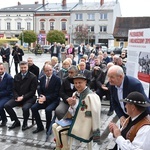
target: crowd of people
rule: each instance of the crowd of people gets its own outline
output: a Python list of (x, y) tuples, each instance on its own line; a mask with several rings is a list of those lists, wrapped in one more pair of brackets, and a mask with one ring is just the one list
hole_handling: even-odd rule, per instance
[[(129, 149), (148, 150), (149, 144), (147, 143), (149, 135), (146, 133), (150, 133), (150, 119), (149, 115), (150, 109), (149, 100), (144, 91), (144, 89), (140, 81), (133, 77), (126, 75), (126, 71), (125, 60), (124, 62), (125, 56), (119, 56), (112, 53), (108, 56), (107, 52), (102, 52), (100, 49), (85, 47), (83, 43), (79, 46), (77, 52), (76, 52), (72, 43), (67, 49), (63, 49), (62, 53), (65, 53), (65, 58), (62, 59), (60, 51), (62, 45), (59, 45), (55, 42), (51, 49), (51, 59), (43, 62), (43, 68), (38, 68), (30, 56), (26, 61), (23, 58), (24, 53), (17, 43), (13, 48), (12, 54), (6, 43), (0, 53), (2, 57), (2, 63), (0, 63), (0, 112), (1, 122), (0, 127), (4, 127), (7, 123), (7, 119), (5, 111), (9, 114), (10, 118), (13, 122), (9, 129), (13, 129), (22, 126), (13, 108), (17, 106), (21, 106), (23, 113), (23, 118), (22, 131), (29, 129), (28, 122), (31, 108), (32, 114), (36, 121), (37, 127), (32, 133), (35, 134), (44, 130), (44, 126), (42, 122), (39, 110), (44, 108), (46, 119), (46, 132), (48, 132), (50, 126), (52, 115), (52, 111), (55, 111), (56, 119), (61, 121), (54, 123), (52, 127), (56, 143), (56, 150), (65, 150), (69, 149), (68, 137), (72, 137), (80, 141), (88, 143), (92, 140), (95, 142), (100, 143), (101, 101), (106, 100), (110, 101), (110, 107), (107, 115), (110, 116), (115, 112), (120, 121), (120, 125), (123, 129), (120, 130), (114, 123), (110, 123), (109, 128), (116, 140), (117, 145), (113, 149), (118, 149), (125, 150), (128, 144)], [(6, 72), (4, 63), (8, 63), (8, 67), (12, 65), (9, 61), (9, 57), (10, 53), (13, 56), (16, 74), (13, 78), (10, 74)], [(67, 119), (71, 119), (70, 124), (62, 125)], [(132, 124), (128, 125), (128, 121), (130, 118), (134, 120)], [(85, 127), (80, 131), (80, 124)], [(78, 60), (74, 60), (75, 56), (77, 56)], [(140, 141), (139, 135), (144, 141)], [(19, 72), (18, 69), (18, 63), (19, 65)]]

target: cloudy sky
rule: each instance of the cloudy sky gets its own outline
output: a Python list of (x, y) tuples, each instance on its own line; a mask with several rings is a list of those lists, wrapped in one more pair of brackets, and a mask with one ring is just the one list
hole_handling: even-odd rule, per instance
[[(150, 0), (118, 0), (120, 3), (122, 15), (124, 17), (132, 16), (130, 17), (137, 16), (150, 16), (150, 10), (149, 12), (150, 4)], [(36, 1), (39, 1), (37, 2), (42, 3), (42, 0), (1, 0), (0, 4), (0, 8), (6, 7), (13, 6), (17, 5), (18, 1), (22, 3), (20, 4), (32, 4)], [(45, 0), (46, 4), (47, 2), (52, 3), (57, 2), (59, 3), (63, 1), (61, 0)], [(83, 0), (83, 2), (91, 2), (91, 1), (95, 2), (99, 2), (101, 0)], [(67, 0), (68, 4), (70, 2), (77, 2), (80, 0)], [(106, 1), (116, 1), (114, 0), (103, 0)]]

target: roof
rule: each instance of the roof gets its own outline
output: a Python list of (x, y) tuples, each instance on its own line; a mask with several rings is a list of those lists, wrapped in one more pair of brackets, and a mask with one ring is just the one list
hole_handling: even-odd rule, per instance
[(36, 10), (42, 6), (44, 5), (40, 4), (25, 4), (21, 5), (23, 4), (14, 6), (10, 7), (2, 8), (1, 7), (0, 12), (32, 12)]
[(69, 11), (73, 9), (71, 8), (73, 8), (78, 4), (76, 3), (67, 3), (66, 6), (62, 6), (62, 3), (48, 3), (43, 7), (42, 7), (36, 11), (40, 12), (39, 11), (41, 12), (46, 11), (50, 12), (49, 11), (55, 12), (56, 11), (60, 12), (61, 11), (65, 12), (63, 11)]
[(106, 2), (101, 6), (100, 7), (100, 2), (94, 2), (82, 3), (78, 3), (78, 5), (72, 10), (74, 11), (78, 11), (78, 10), (82, 11), (83, 10), (84, 11), (89, 10), (87, 11), (92, 10), (92, 11), (95, 10), (113, 10), (115, 6), (116, 2), (112, 1), (108, 2)]
[(115, 25), (113, 35), (116, 38), (127, 38), (128, 36), (128, 30), (133, 29), (149, 28), (150, 28), (150, 17), (118, 17), (117, 16)]

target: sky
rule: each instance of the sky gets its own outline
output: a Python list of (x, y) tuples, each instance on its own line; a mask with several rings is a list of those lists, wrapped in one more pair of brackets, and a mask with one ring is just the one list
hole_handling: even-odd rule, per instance
[[(150, 4), (150, 0), (118, 0), (120, 4), (121, 9), (122, 17), (133, 17), (146, 16), (150, 16), (150, 12), (149, 10)], [(14, 6), (18, 4), (18, 1), (22, 3), (20, 4), (33, 4), (37, 1), (40, 3), (42, 3), (43, 0), (5, 0), (1, 0), (0, 4), (0, 8)], [(45, 3), (49, 2), (50, 3), (58, 2), (59, 3), (63, 1), (61, 0), (45, 0)], [(90, 1), (96, 2), (100, 2), (100, 0), (83, 0), (83, 2), (92, 2)], [(77, 2), (80, 0), (65, 0), (69, 3), (70, 2)], [(103, 0), (106, 1), (116, 1), (114, 0)]]

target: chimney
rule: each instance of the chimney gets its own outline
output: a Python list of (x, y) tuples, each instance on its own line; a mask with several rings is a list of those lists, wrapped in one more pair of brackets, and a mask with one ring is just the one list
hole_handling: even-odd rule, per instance
[(18, 5), (22, 5), (21, 4), (18, 0)]
[(66, 6), (66, 0), (62, 0), (62, 6)]
[(81, 0), (79, 0), (79, 4), (82, 4), (84, 2)]
[(104, 3), (104, 0), (100, 0), (100, 5), (101, 7)]
[(38, 4), (38, 1), (35, 1), (35, 4)]
[(43, 0), (43, 7), (45, 4), (45, 0)]

